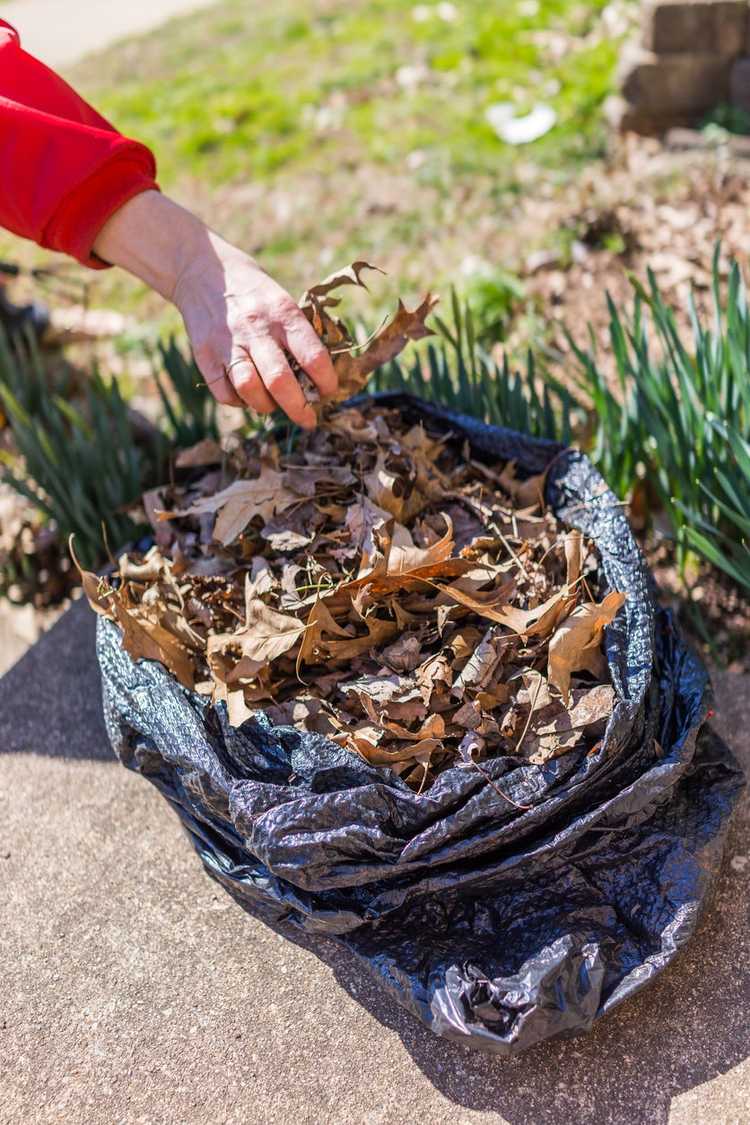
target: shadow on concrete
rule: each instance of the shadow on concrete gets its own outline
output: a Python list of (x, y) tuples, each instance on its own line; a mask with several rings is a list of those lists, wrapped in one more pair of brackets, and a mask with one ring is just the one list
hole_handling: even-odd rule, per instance
[[(600, 1021), (589, 1035), (538, 1045), (517, 1058), (500, 1059), (436, 1037), (388, 996), (355, 956), (329, 939), (314, 939), (272, 924), (272, 929), (314, 954), (329, 967), (337, 983), (385, 1027), (397, 1033), (414, 1062), (439, 1091), (459, 1108), (495, 1113), (512, 1125), (667, 1125), (672, 1098), (726, 1073), (750, 1056), (750, 952), (747, 930), (750, 872), (739, 878), (726, 861), (714, 904), (684, 955), (643, 992)], [(736, 821), (728, 842), (728, 856), (744, 845), (740, 823)]]
[(28, 753), (73, 759), (116, 761), (108, 740), (103, 720), (100, 681), (95, 652), (95, 616), (85, 601), (79, 599), (0, 680), (0, 753)]

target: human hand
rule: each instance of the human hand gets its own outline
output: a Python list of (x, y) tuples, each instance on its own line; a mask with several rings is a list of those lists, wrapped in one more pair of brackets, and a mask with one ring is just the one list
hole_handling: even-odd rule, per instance
[(280, 407), (294, 422), (311, 429), (317, 420), (290, 365), (290, 357), (306, 372), (324, 397), (335, 390), (337, 381), (330, 355), (293, 299), (250, 257), (208, 229), (200, 220), (157, 192), (144, 192), (130, 200), (107, 222), (96, 240), (94, 251), (106, 261), (123, 266), (175, 303), (183, 317), (198, 366), (213, 396), (223, 404), (249, 407), (261, 415)]

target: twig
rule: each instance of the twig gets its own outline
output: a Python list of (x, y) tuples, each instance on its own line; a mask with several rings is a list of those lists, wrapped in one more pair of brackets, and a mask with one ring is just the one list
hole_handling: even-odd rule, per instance
[(537, 681), (536, 689), (533, 700), (532, 700), (528, 717), (524, 729), (515, 749), (514, 754), (515, 755), (519, 754), (521, 746), (525, 738), (529, 728), (541, 687), (542, 680), (542, 676), (540, 675)]
[(527, 574), (526, 569), (518, 556), (490, 513), (485, 505), (475, 501), (471, 498), (454, 492), (449, 497), (469, 507), (474, 515), (478, 515), (485, 522), (488, 529), (495, 533), (523, 575)]
[(533, 806), (519, 804), (501, 790), (490, 776), (478, 762), (472, 758), (471, 762), (499, 796), (512, 805), (520, 810), (526, 811), (530, 810)]

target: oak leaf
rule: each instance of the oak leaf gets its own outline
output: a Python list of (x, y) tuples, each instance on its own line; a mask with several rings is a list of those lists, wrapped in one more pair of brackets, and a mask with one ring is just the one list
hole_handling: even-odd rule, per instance
[(613, 590), (601, 604), (585, 603), (576, 608), (556, 631), (550, 641), (548, 657), (548, 681), (559, 689), (564, 700), (568, 700), (571, 674), (581, 671), (588, 671), (597, 676), (603, 675), (604, 659), (600, 649), (604, 628), (612, 622), (626, 600), (625, 594)]

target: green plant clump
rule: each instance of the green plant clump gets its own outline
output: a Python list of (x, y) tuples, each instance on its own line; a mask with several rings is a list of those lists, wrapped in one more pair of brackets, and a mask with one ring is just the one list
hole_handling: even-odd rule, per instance
[(722, 287), (717, 247), (713, 271), (713, 323), (707, 326), (692, 297), (688, 306), (693, 335), (690, 346), (683, 342), (674, 311), (663, 299), (653, 272), (649, 271), (647, 288), (634, 281), (635, 299), (633, 315), (626, 319), (609, 300), (611, 347), (617, 366), (620, 394), (613, 393), (600, 366), (592, 334), (588, 351), (571, 342), (580, 364), (580, 385), (591, 399), (596, 423), (592, 455), (609, 484), (625, 499), (642, 475), (655, 487), (675, 535), (683, 574), (692, 554), (697, 554), (729, 575), (740, 587), (750, 590), (750, 380), (750, 312), (746, 288), (737, 261), (732, 261), (727, 285)]
[(0, 406), (7, 419), (20, 459), (4, 452), (0, 478), (31, 502), (56, 528), (63, 543), (72, 535), (81, 564), (92, 569), (105, 559), (107, 548), (118, 549), (144, 530), (129, 514), (144, 490), (162, 481), (171, 447), (185, 448), (207, 437), (217, 438), (216, 406), (191, 358), (183, 354), (174, 340), (160, 349), (163, 371), (156, 376), (164, 411), (164, 430), (145, 431), (129, 409), (115, 379), (105, 380), (96, 370), (76, 388), (69, 367), (49, 364), (30, 335), (14, 347), (0, 337)]
[(104, 542), (118, 547), (132, 538), (138, 530), (126, 510), (138, 499), (147, 470), (145, 451), (137, 445), (127, 407), (114, 380), (107, 382), (96, 372), (91, 375), (80, 403), (75, 406), (54, 391), (43, 397), (32, 414), (8, 386), (5, 363), (0, 371), (0, 400), (11, 427), (16, 446), (23, 459), (22, 468), (7, 458), (2, 478), (54, 523), (62, 540), (74, 535), (78, 554), (83, 566), (93, 567), (101, 560)]
[(155, 367), (154, 374), (164, 411), (170, 442), (180, 448), (187, 448), (206, 437), (218, 439), (217, 412), (216, 400), (207, 391), (206, 384), (192, 357), (184, 354), (173, 337), (167, 345), (160, 344), (158, 353), (163, 369), (162, 376)]
[(410, 393), (454, 411), (476, 417), (490, 424), (502, 426), (565, 444), (570, 443), (576, 403), (567, 390), (547, 375), (543, 380), (537, 375), (533, 355), (529, 352), (525, 369), (519, 372), (511, 370), (507, 354), (500, 363), (477, 341), (472, 310), (467, 303), (460, 303), (454, 290), (452, 294), (452, 325), (437, 316), (433, 317), (443, 338), (438, 345), (430, 342), (425, 349), (415, 348), (410, 362), (396, 360), (375, 373), (369, 386), (373, 390), (396, 390)]

